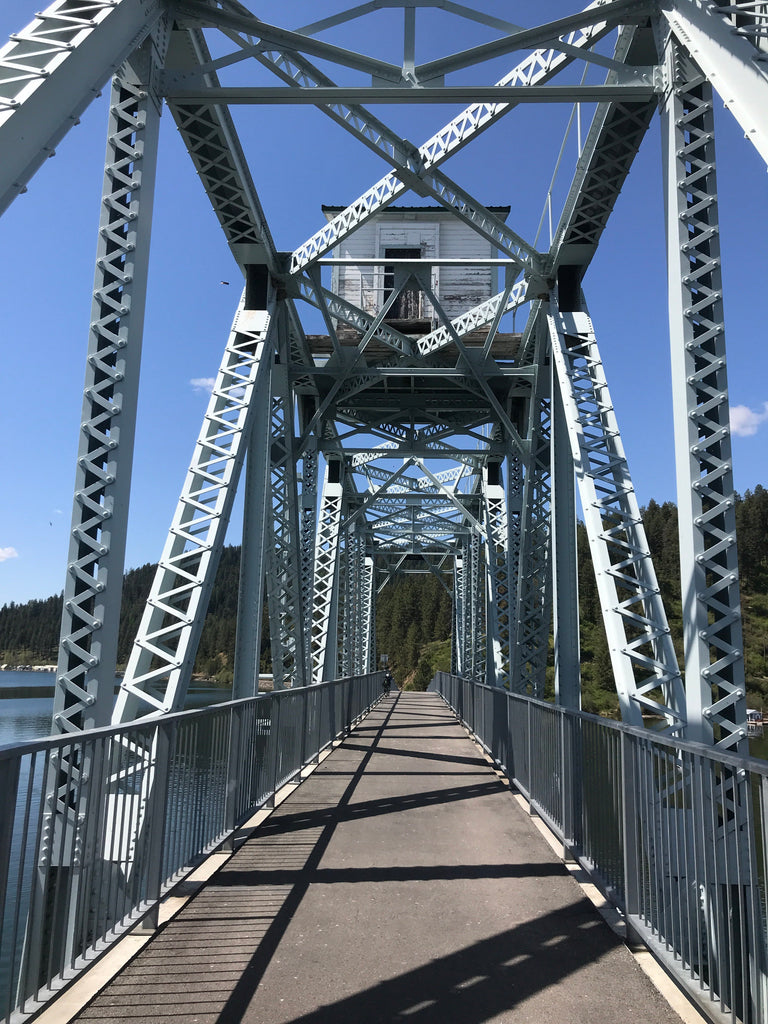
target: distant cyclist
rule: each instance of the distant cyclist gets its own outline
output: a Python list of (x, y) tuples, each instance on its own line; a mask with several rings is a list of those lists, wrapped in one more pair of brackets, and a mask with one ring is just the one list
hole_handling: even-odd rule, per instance
[(383, 683), (382, 685), (385, 696), (389, 696), (392, 685), (394, 681), (391, 673), (388, 669), (385, 673)]

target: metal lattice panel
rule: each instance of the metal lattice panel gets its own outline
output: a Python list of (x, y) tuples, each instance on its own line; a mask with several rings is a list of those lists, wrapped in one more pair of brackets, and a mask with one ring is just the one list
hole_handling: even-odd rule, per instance
[(669, 221), (670, 329), (672, 344), (683, 598), (686, 615), (686, 683), (691, 738), (747, 753), (746, 702), (735, 524), (735, 495), (733, 483), (719, 241), (712, 89), (697, 67), (672, 44), (669, 69), (672, 80), (666, 115), (666, 149)]
[(335, 675), (336, 663), (336, 613), (337, 609), (336, 596), (339, 574), (340, 527), (342, 514), (343, 488), (341, 480), (337, 475), (342, 467), (337, 459), (327, 464), (321, 499), (315, 550), (315, 588), (312, 615), (312, 681), (316, 683)]
[(244, 295), (235, 319), (169, 533), (157, 570), (114, 710), (114, 724), (159, 712), (181, 710), (191, 674), (203, 621), (245, 453), (250, 417), (269, 377), (272, 352), (271, 337), (275, 322), (266, 311), (244, 309)]
[(159, 113), (156, 99), (146, 85), (152, 65), (147, 53), (138, 53), (112, 85), (108, 139), (82, 415), (58, 667), (58, 684), (54, 701), (54, 730), (70, 731), (109, 722), (113, 701), (113, 684), (99, 685), (99, 680), (115, 678), (119, 613), (127, 525), (126, 517), (115, 513), (129, 502), (153, 198)]
[(650, 555), (591, 321), (585, 313), (559, 311), (552, 295), (547, 320), (569, 434), (616, 683), (624, 720), (642, 726), (642, 711), (664, 715), (671, 730), (680, 731), (685, 726), (685, 698), (671, 636)]
[(309, 445), (303, 450), (302, 459), (300, 510), (301, 581), (302, 604), (304, 619), (305, 663), (311, 664), (312, 611), (314, 600), (315, 560), (317, 521), (317, 508), (318, 454), (315, 445)]
[(520, 548), (516, 594), (515, 641), (510, 685), (513, 691), (542, 697), (549, 640), (550, 613), (549, 602), (551, 583), (550, 526), (550, 407), (549, 388), (543, 371), (543, 343), (540, 339), (538, 346), (542, 356), (539, 362), (538, 382), (530, 403), (528, 436), (530, 440), (530, 449), (524, 460)]
[[(510, 653), (513, 605), (508, 543), (509, 533), (505, 491), (501, 481), (489, 482), (487, 468), (484, 480), (484, 498), (488, 568), (488, 604), (487, 615), (489, 658), (489, 672), (495, 685), (501, 685), (509, 680)], [(500, 468), (498, 463), (490, 463), (498, 475)]]
[(26, 188), (26, 184), (42, 163), (55, 153), (55, 147), (125, 59), (135, 52), (163, 12), (162, 0), (56, 0), (0, 49), (0, 151), (4, 154), (0, 169), (0, 213)]
[(270, 471), (273, 513), (271, 521), (270, 566), (268, 581), (268, 601), (274, 685), (277, 689), (287, 686), (303, 685), (307, 682), (304, 658), (305, 644), (303, 633), (305, 617), (302, 607), (301, 546), (294, 426), (294, 404), (285, 369), (282, 365), (274, 368), (271, 408), (270, 448), (271, 452)]

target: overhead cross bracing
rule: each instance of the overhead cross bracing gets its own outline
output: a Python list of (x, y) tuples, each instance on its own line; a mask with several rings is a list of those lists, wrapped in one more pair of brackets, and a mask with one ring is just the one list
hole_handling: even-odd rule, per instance
[[(515, 5), (487, 4), (487, 11), (451, 2), (294, 5), (285, 15), (229, 0), (57, 0), (0, 50), (0, 207), (10, 205), (98, 92), (109, 92), (110, 119), (57, 686), (55, 724), (63, 732), (109, 721), (124, 560), (157, 158), (167, 132), (159, 113), (166, 108), (246, 282), (176, 509), (114, 715), (125, 719), (175, 710), (184, 700), (214, 574), (239, 491), (246, 494), (235, 691), (247, 695), (255, 685), (265, 579), (276, 686), (294, 686), (375, 667), (375, 598), (382, 585), (420, 562), (454, 594), (454, 667), (515, 691), (543, 695), (553, 630), (556, 698), (579, 704), (579, 644), (573, 526), (580, 497), (623, 716), (637, 726), (659, 715), (671, 733), (743, 751), (746, 719), (719, 257), (712, 104), (718, 90), (758, 152), (767, 158), (766, 4), (683, 0), (597, 0), (581, 9), (566, 0)], [(688, 626), (681, 666), (671, 641), (603, 361), (613, 342), (588, 315), (588, 273), (644, 138), (663, 129), (678, 500), (683, 520), (681, 568)], [(569, 119), (569, 131), (538, 130), (553, 109)], [(289, 189), (276, 204), (271, 190), (275, 166)], [(528, 202), (533, 179), (541, 202)]]

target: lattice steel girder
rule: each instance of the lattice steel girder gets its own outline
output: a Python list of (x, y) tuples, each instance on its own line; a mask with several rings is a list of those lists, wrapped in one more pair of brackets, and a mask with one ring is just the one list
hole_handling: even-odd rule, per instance
[(268, 380), (260, 390), (249, 428), (248, 434), (239, 588), (237, 608), (237, 624), (233, 674), (232, 700), (255, 696), (258, 692), (265, 576), (267, 557), (266, 543), (267, 519), (271, 514), (269, 485), (269, 453), (267, 441), (269, 437), (271, 398)]
[[(768, 120), (765, 115), (768, 105), (768, 65), (765, 52), (753, 44), (749, 33), (737, 27), (732, 16), (737, 14), (741, 22), (754, 17), (756, 25), (759, 19), (765, 32), (765, 14), (756, 9), (752, 11), (739, 5), (721, 6), (711, 0), (669, 0), (662, 7), (662, 12), (679, 43), (690, 53), (724, 103), (731, 111), (764, 160), (768, 164)], [(667, 85), (674, 88), (674, 79)]]
[[(369, 139), (365, 137), (369, 115), (352, 107), (348, 116), (362, 119), (361, 139), (394, 164), (396, 169), (386, 175), (294, 252), (291, 261), (291, 271), (295, 273), (331, 249), (372, 216), (411, 188), (422, 194), (430, 194), (441, 203), (441, 179), (434, 170), (437, 166), (512, 109), (513, 103), (473, 103), (417, 149), (390, 132)], [(515, 84), (534, 85), (547, 81), (573, 60), (574, 56), (553, 49), (538, 49), (496, 84), (503, 86)], [(571, 49), (585, 49), (598, 41), (617, 21), (597, 21), (592, 24), (581, 24), (569, 31), (567, 42)], [(586, 9), (597, 17), (598, 8), (610, 8), (610, 15), (619, 21), (628, 8), (642, 8), (644, 4), (613, 4), (605, 0), (596, 0)], [(518, 240), (506, 251), (538, 264), (538, 254), (526, 246), (522, 249), (515, 247), (523, 240)], [(352, 128), (340, 119), (342, 126)], [(427, 185), (431, 177), (431, 192)], [(600, 10), (599, 18), (607, 13)]]
[(24, 188), (44, 159), (53, 155), (57, 145), (124, 60), (137, 49), (166, 9), (164, 0), (56, 0), (0, 50), (0, 204), (0, 214)]
[(466, 578), (468, 584), (469, 620), (469, 631), (468, 640), (470, 647), (468, 659), (468, 675), (473, 679), (480, 681), (485, 680), (486, 668), (486, 592), (485, 579), (488, 569), (486, 561), (486, 546), (482, 542), (483, 537), (474, 529), (469, 536), (468, 552), (469, 558), (469, 572)]
[(271, 522), (270, 571), (268, 582), (268, 597), (274, 688), (306, 685), (310, 680), (309, 666), (304, 658), (308, 647), (304, 637), (305, 612), (302, 607), (301, 540), (297, 464), (299, 447), (295, 435), (295, 394), (290, 385), (287, 368), (291, 352), (291, 338), (289, 333), (288, 310), (283, 302), (280, 307), (278, 347), (280, 363), (274, 367), (271, 409), (271, 462), (270, 466), (273, 507)]
[(569, 443), (568, 430), (555, 363), (550, 359), (551, 429), (551, 509), (554, 679), (555, 697), (558, 704), (578, 710), (581, 706), (580, 644), (579, 627), (578, 571), (574, 466)]
[(561, 312), (552, 293), (547, 318), (549, 334), (577, 478), (618, 696), (623, 719), (630, 724), (643, 726), (643, 711), (666, 717), (668, 731), (678, 733), (685, 729), (685, 694), (664, 609), (591, 322), (586, 312)]
[(746, 698), (735, 526), (736, 497), (733, 482), (719, 240), (712, 89), (701, 71), (673, 40), (668, 42), (668, 70), (673, 86), (663, 110), (668, 248), (669, 303), (680, 540), (688, 722), (687, 738), (747, 754)]
[(490, 324), (497, 324), (503, 314), (515, 310), (526, 301), (527, 291), (527, 282), (519, 282), (507, 291), (498, 294), (472, 308), (458, 317), (450, 321), (450, 327), (442, 326), (418, 339), (415, 345), (420, 356), (426, 356), (453, 343), (454, 337), (462, 338), (468, 334)]
[(340, 460), (332, 459), (327, 461), (320, 505), (319, 519), (316, 537), (314, 575), (315, 580), (312, 619), (311, 653), (312, 659), (312, 683), (319, 683), (326, 679), (336, 677), (336, 596), (339, 580), (339, 557), (341, 522), (344, 490), (342, 473), (343, 465)]
[(363, 648), (361, 652), (361, 672), (365, 673), (376, 671), (377, 662), (376, 641), (376, 596), (374, 559), (367, 555), (364, 560), (361, 584), (361, 609), (363, 628)]
[[(169, 100), (169, 109), (215, 212), (234, 257), (242, 269), (247, 264), (266, 264), (273, 274), (279, 269), (276, 251), (257, 193), (230, 114), (225, 106), (196, 105)], [(175, 29), (171, 35), (167, 63), (190, 75), (210, 61), (210, 53), (201, 31)], [(208, 72), (204, 79), (211, 87), (218, 83), (214, 73)]]
[(340, 669), (341, 676), (348, 676), (361, 673), (366, 662), (368, 629), (368, 610), (365, 604), (365, 572), (367, 533), (364, 523), (357, 521), (345, 528), (344, 561), (344, 583), (343, 606), (341, 610), (341, 633), (343, 645)]
[(509, 533), (505, 490), (501, 480), (501, 467), (498, 461), (488, 462), (482, 479), (487, 545), (487, 602), (488, 684), (501, 686), (509, 682), (509, 674), (513, 602), (512, 598), (513, 588), (510, 575), (509, 550)]
[(53, 715), (53, 731), (66, 732), (108, 724), (112, 710), (137, 405), (160, 113), (158, 103), (150, 86), (156, 51), (150, 38), (112, 82), (105, 168), (81, 423)]
[(227, 527), (248, 437), (250, 420), (257, 402), (264, 401), (272, 364), (275, 319), (268, 311), (245, 309), (245, 292), (238, 308), (195, 449), (116, 702), (112, 722), (116, 724), (153, 714), (181, 710), (191, 675), (205, 613)]
[(528, 407), (526, 435), (530, 448), (520, 457), (523, 465), (522, 510), (520, 517), (520, 537), (514, 618), (515, 636), (510, 675), (511, 691), (542, 697), (544, 692), (545, 673), (549, 642), (551, 578), (550, 520), (550, 405), (549, 382), (546, 370), (546, 346), (540, 331), (535, 331), (533, 364), (537, 369), (535, 385)]
[(299, 520), (301, 559), (301, 590), (304, 619), (305, 662), (308, 666), (311, 662), (312, 611), (314, 602), (315, 560), (318, 505), (318, 478), (319, 464), (316, 438), (312, 438), (302, 451), (301, 486)]
[(452, 668), (457, 674), (464, 675), (468, 670), (467, 662), (469, 651), (468, 637), (469, 627), (467, 620), (467, 602), (466, 583), (468, 571), (465, 542), (457, 552), (454, 562), (453, 585), (453, 626), (452, 649)]
[[(594, 114), (565, 204), (550, 249), (553, 267), (566, 265), (578, 267), (578, 281), (592, 258), (657, 106), (656, 100), (642, 103), (620, 102), (600, 104)], [(628, 26), (619, 31), (614, 54), (616, 60), (627, 63), (629, 67), (656, 60), (655, 40), (651, 29)], [(615, 73), (611, 72), (608, 77), (609, 82)]]

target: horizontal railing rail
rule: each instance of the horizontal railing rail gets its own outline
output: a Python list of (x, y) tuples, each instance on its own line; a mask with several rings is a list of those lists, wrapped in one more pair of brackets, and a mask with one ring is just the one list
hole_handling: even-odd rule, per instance
[(577, 859), (624, 917), (630, 930), (648, 946), (711, 1020), (761, 1024), (768, 1020), (768, 947), (766, 881), (768, 874), (768, 762), (742, 757), (526, 697), (439, 672), (429, 688), (443, 698), (564, 845), (564, 852)]
[(29, 1018), (138, 921), (155, 928), (161, 897), (216, 846), (233, 842), (234, 831), (337, 739), (351, 729), (382, 696), (382, 672), (218, 704), (208, 708), (160, 716), (130, 724), (41, 739), (0, 749), (0, 1020), (14, 1023)]

